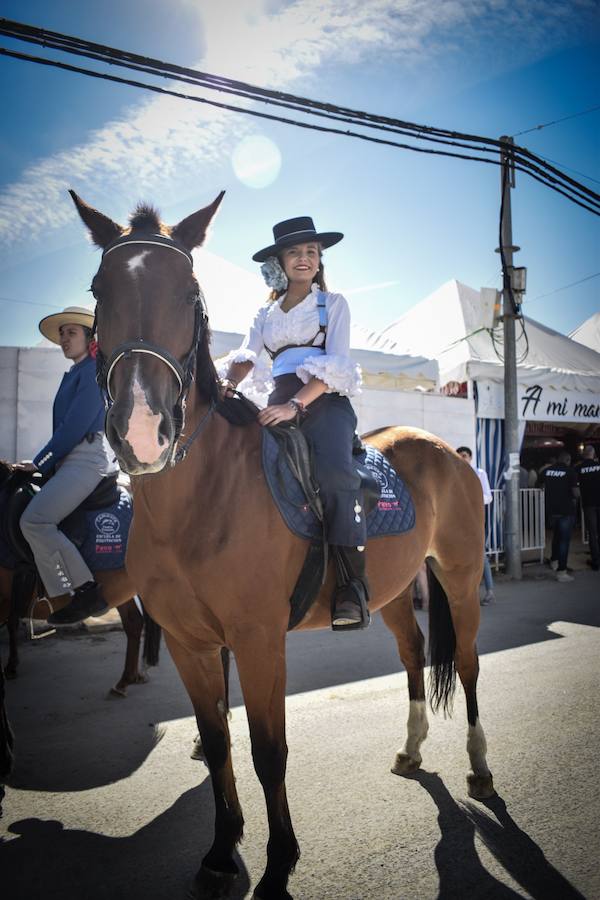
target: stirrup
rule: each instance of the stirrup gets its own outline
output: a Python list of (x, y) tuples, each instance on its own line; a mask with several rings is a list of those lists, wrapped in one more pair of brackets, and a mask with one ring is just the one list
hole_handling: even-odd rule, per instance
[[(332, 629), (339, 631), (357, 630), (367, 628), (370, 623), (370, 615), (367, 603), (368, 599), (364, 584), (358, 579), (354, 578), (346, 584), (337, 588), (334, 594), (332, 606)], [(351, 615), (345, 616), (346, 611)]]

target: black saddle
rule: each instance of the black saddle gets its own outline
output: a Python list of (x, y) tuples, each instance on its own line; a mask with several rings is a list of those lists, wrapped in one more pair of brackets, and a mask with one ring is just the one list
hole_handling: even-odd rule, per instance
[[(26, 562), (33, 562), (33, 555), (27, 541), (23, 535), (20, 526), (20, 518), (28, 505), (40, 488), (34, 481), (20, 477), (15, 479), (13, 490), (8, 486), (1, 524), (4, 539), (19, 561)], [(81, 547), (86, 536), (86, 511), (107, 508), (119, 501), (119, 490), (117, 480), (118, 474), (103, 477), (98, 485), (79, 506), (62, 521), (58, 526), (76, 546)]]
[[(283, 423), (269, 428), (270, 433), (275, 437), (279, 446), (280, 455), (284, 457), (292, 473), (299, 483), (315, 516), (322, 522), (323, 518), (323, 511), (322, 504), (319, 494), (319, 487), (315, 478), (312, 456), (310, 446), (302, 430), (292, 423)], [(362, 493), (364, 514), (368, 515), (375, 507), (380, 497), (380, 485), (367, 468), (357, 463), (356, 469), (361, 479), (359, 491)], [(363, 451), (364, 447), (359, 437), (355, 434), (353, 446), (353, 454), (358, 455)]]

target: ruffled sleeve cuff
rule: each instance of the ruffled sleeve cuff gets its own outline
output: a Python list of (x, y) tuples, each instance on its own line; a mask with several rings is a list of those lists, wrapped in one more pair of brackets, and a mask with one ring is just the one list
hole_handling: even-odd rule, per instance
[(261, 407), (267, 405), (268, 397), (274, 388), (270, 366), (259, 355), (248, 349), (244, 349), (236, 351), (232, 351), (225, 356), (215, 360), (215, 367), (220, 378), (226, 377), (230, 364), (234, 362), (243, 362), (250, 361), (255, 363), (248, 375), (238, 384), (238, 390), (254, 403)]
[(296, 370), (298, 377), (306, 384), (313, 377), (321, 380), (327, 384), (328, 388), (327, 393), (338, 393), (342, 395), (351, 397), (360, 392), (362, 381), (362, 375), (360, 366), (347, 357), (336, 355), (323, 354), (318, 356), (308, 356)]
[(228, 356), (228, 363), (236, 363), (251, 362), (256, 364), (258, 354), (254, 351), (248, 348), (240, 348), (239, 350), (231, 352)]

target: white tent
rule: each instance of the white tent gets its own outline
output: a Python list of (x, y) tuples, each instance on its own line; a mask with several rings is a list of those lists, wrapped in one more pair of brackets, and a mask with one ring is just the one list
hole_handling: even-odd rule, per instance
[(579, 343), (600, 353), (600, 312), (596, 312), (573, 331), (568, 337)]
[[(487, 380), (503, 381), (502, 345), (502, 330), (498, 329), (492, 334), (481, 327), (480, 292), (453, 279), (445, 284), (372, 339), (372, 346), (387, 352), (417, 354), (438, 360), (441, 383)], [(531, 381), (557, 391), (591, 392), (600, 395), (600, 354), (529, 318), (525, 318), (522, 329), (517, 322), (517, 357), (524, 357), (518, 366), (518, 381)]]

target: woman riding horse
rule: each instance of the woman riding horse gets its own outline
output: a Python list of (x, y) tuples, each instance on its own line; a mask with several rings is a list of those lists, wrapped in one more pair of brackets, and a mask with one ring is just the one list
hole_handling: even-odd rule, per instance
[(100, 390), (96, 382), (96, 363), (91, 351), (94, 314), (82, 307), (72, 306), (42, 319), (39, 325), (41, 333), (52, 342), (60, 345), (65, 357), (73, 361), (73, 366), (64, 376), (55, 398), (53, 408), (53, 436), (31, 462), (21, 462), (17, 468), (50, 477), (25, 509), (20, 521), (21, 529), (31, 548), (48, 598), (70, 595), (72, 599), (68, 605), (47, 618), (53, 624), (64, 624), (81, 620), (90, 615), (100, 616), (108, 610), (100, 588), (78, 550), (57, 525), (79, 506), (105, 476), (118, 471), (117, 463), (104, 435), (104, 406)]
[[(285, 711), (286, 651), (290, 596), (306, 556), (307, 542), (289, 531), (270, 495), (261, 464), (262, 435), (259, 425), (237, 428), (217, 411), (222, 391), (210, 356), (208, 320), (193, 268), (192, 249), (201, 246), (223, 196), (169, 228), (149, 206), (138, 207), (125, 228), (71, 194), (80, 215), (103, 256), (91, 286), (97, 303), (102, 383), (112, 401), (106, 422), (107, 435), (123, 469), (132, 476), (135, 512), (127, 552), (127, 568), (154, 619), (163, 627), (166, 642), (194, 707), (214, 793), (215, 835), (196, 877), (197, 897), (230, 896), (238, 868), (234, 851), (243, 834), (243, 816), (233, 770), (221, 649), (228, 646), (234, 652), (248, 718), (254, 764), (264, 792), (269, 828), (266, 867), (253, 895), (264, 900), (291, 898), (286, 885), (300, 854), (287, 803)], [(392, 772), (403, 776), (421, 765), (421, 746), (427, 734), (424, 676), (424, 641), (412, 609), (412, 582), (426, 557), (432, 578), (430, 598), (431, 695), (434, 707), (450, 708), (457, 672), (466, 693), (469, 794), (484, 799), (494, 792), (477, 702), (478, 662), (476, 640), (480, 614), (478, 591), (482, 568), (484, 531), (483, 498), (477, 475), (444, 441), (417, 429), (387, 427), (367, 436), (368, 443), (383, 452), (410, 490), (415, 509), (415, 526), (408, 532), (371, 541), (367, 550), (372, 610), (379, 610), (395, 638), (408, 675), (409, 709), (405, 743), (395, 756)], [(320, 628), (329, 625), (333, 571), (298, 629)], [(313, 390), (309, 383), (296, 392)]]
[(340, 232), (317, 233), (311, 217), (299, 217), (277, 223), (273, 229), (274, 243), (254, 254), (253, 260), (265, 263), (260, 269), (272, 290), (270, 301), (258, 310), (252, 326), (241, 347), (233, 356), (224, 384), (228, 394), (247, 376), (263, 347), (272, 359), (275, 388), (269, 397), (268, 406), (259, 413), (258, 420), (262, 426), (271, 426), (297, 419), (312, 449), (317, 481), (325, 514), (327, 539), (345, 563), (338, 569), (349, 574), (334, 593), (332, 627), (338, 631), (365, 627), (369, 624), (368, 597), (364, 550), (367, 539), (366, 521), (360, 487), (361, 479), (353, 460), (352, 447), (357, 419), (348, 398), (358, 391), (361, 383), (360, 369), (349, 356), (350, 314), (347, 300), (340, 294), (327, 292), (321, 251), (343, 240)]

